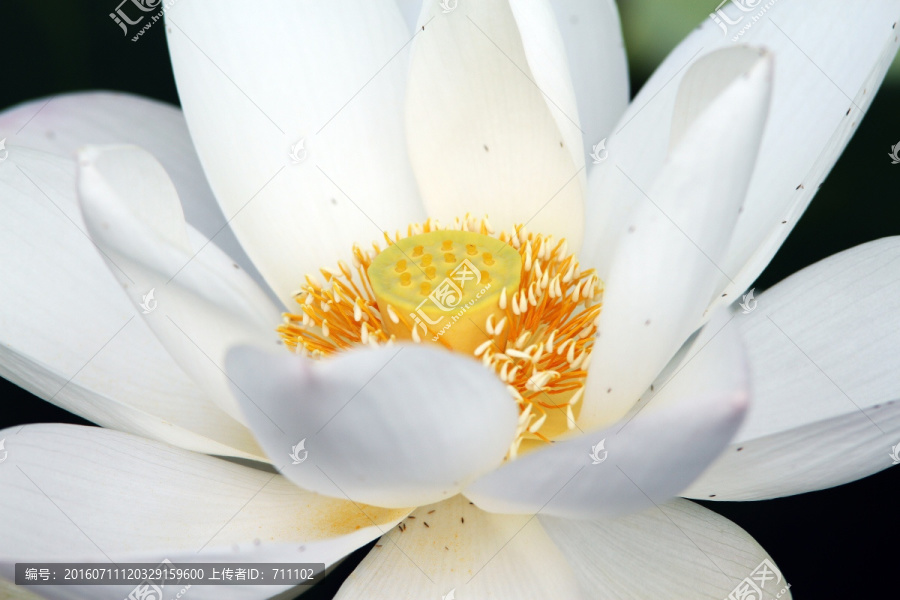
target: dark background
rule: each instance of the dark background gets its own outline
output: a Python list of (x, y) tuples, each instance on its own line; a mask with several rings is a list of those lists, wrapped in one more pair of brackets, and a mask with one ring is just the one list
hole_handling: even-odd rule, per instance
[[(900, 469), (888, 469), (869, 478), (833, 489), (765, 502), (704, 502), (700, 503), (739, 524), (769, 551), (789, 581), (795, 598), (897, 597), (896, 578), (897, 560), (895, 536), (900, 522)], [(29, 1), (19, 0), (0, 3), (0, 40), (4, 49), (0, 64), (0, 110), (36, 97), (88, 89), (121, 90), (178, 104), (178, 98), (169, 62), (163, 27), (153, 27), (135, 44), (107, 16), (118, 2), (102, 0), (75, 3), (58, 0)], [(900, 176), (900, 165), (892, 165), (887, 155), (891, 145), (900, 141), (900, 86), (896, 77), (884, 84), (858, 131), (817, 196), (776, 257), (754, 286), (761, 291), (801, 268), (837, 252), (877, 238), (900, 234), (900, 211), (896, 189)], [(0, 378), (0, 428), (35, 422), (88, 423), (35, 397)], [(302, 597), (311, 600), (331, 598), (342, 580), (363, 557), (368, 546), (348, 558), (329, 579)], [(629, 59), (632, 64), (632, 90), (639, 90), (653, 64), (635, 52), (633, 39), (629, 39)], [(713, 6), (692, 9), (688, 21), (699, 23)], [(623, 18), (634, 17), (635, 8), (622, 6)]]

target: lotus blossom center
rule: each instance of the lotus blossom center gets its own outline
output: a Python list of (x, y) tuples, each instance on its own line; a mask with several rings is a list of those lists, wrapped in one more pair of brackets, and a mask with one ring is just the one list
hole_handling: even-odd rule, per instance
[(353, 247), (353, 268), (340, 260), (337, 271), (320, 268), (325, 284), (310, 274), (295, 296), (301, 311), (284, 315), (284, 322), (278, 329), (288, 348), (312, 358), (323, 358), (359, 345), (390, 345), (399, 340), (440, 344), (449, 349), (471, 354), (497, 373), (519, 408), (519, 426), (509, 457), (552, 439), (575, 427), (604, 287), (592, 270), (581, 271), (574, 256), (567, 253), (565, 239), (555, 242), (552, 237), (526, 232), (524, 225), (495, 236), (487, 220), (467, 217), (446, 228), (434, 220), (408, 226), (406, 235), (385, 236), (386, 248), (373, 243), (372, 250)]
[(385, 332), (400, 339), (440, 341), (457, 351), (471, 353), (487, 341), (501, 351), (506, 347), (508, 324), (486, 328), (491, 316), (491, 325), (501, 322), (508, 297), (519, 290), (522, 260), (516, 249), (495, 238), (475, 232), (448, 230), (430, 232), (401, 239), (384, 250), (373, 260), (367, 271), (381, 314), (389, 316), (384, 321)]

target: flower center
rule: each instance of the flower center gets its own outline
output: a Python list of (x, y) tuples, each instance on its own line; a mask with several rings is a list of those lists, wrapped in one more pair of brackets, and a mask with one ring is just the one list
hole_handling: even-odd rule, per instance
[(482, 344), (495, 345), (500, 352), (506, 347), (508, 324), (496, 328), (505, 314), (500, 302), (519, 290), (522, 260), (518, 251), (498, 239), (477, 232), (446, 230), (416, 235), (399, 240), (377, 255), (366, 272), (375, 294), (380, 314), (389, 316), (384, 322), (385, 332), (399, 339), (440, 341), (448, 347), (461, 352), (474, 353)]
[(353, 247), (353, 269), (341, 261), (337, 271), (321, 269), (325, 282), (324, 286), (311, 274), (295, 297), (300, 307), (299, 313), (287, 313), (278, 330), (288, 347), (311, 358), (323, 358), (358, 345), (391, 345), (397, 340), (441, 344), (449, 349), (472, 354), (497, 373), (520, 408), (519, 427), (510, 451), (510, 457), (574, 428), (596, 328), (595, 321), (601, 310), (602, 283), (592, 270), (581, 271), (574, 256), (567, 253), (565, 239), (555, 243), (551, 237), (526, 232), (523, 225), (495, 236), (487, 221), (468, 217), (446, 228), (434, 220), (409, 226), (406, 236), (396, 233), (393, 240), (385, 233), (386, 249), (372, 243), (372, 251)]

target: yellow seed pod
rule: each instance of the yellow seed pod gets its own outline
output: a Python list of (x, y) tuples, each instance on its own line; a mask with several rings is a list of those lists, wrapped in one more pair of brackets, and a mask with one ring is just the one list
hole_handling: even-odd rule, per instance
[[(519, 290), (522, 262), (518, 251), (497, 238), (468, 231), (447, 230), (431, 232), (401, 239), (384, 250), (373, 260), (367, 271), (381, 314), (387, 314), (389, 304), (400, 318), (397, 324), (385, 319), (385, 330), (399, 339), (415, 339), (440, 343), (459, 351), (470, 352), (489, 339), (496, 345), (495, 351), (502, 351), (506, 344), (506, 330), (493, 334), (488, 333), (484, 325), (490, 315), (494, 314), (494, 322), (500, 322), (506, 312), (500, 308), (500, 299), (504, 288), (509, 298)], [(447, 269), (437, 273), (432, 265), (432, 256), (440, 256)], [(409, 274), (412, 279), (401, 279), (396, 268), (401, 262), (406, 268), (403, 275)], [(450, 248), (467, 248), (464, 255), (448, 252)]]

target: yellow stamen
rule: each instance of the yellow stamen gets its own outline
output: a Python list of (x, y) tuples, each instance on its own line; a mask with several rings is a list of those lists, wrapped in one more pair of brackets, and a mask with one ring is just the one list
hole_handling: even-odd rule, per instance
[[(299, 312), (286, 314), (278, 330), (289, 349), (319, 360), (359, 345), (390, 345), (396, 340), (441, 344), (455, 351), (468, 352), (495, 371), (520, 409), (516, 439), (509, 448), (509, 459), (518, 456), (574, 428), (580, 408), (604, 285), (592, 270), (581, 271), (574, 256), (567, 254), (567, 242), (528, 232), (521, 226), (495, 236), (488, 222), (467, 217), (445, 228), (433, 220), (408, 226), (406, 235), (385, 236), (386, 248), (374, 243), (369, 251), (354, 245), (352, 267), (340, 261), (338, 271), (320, 270), (325, 283), (310, 275), (296, 296)], [(464, 288), (453, 277), (465, 260), (470, 265), (464, 274)], [(441, 258), (441, 276), (433, 263), (435, 254)], [(463, 292), (461, 298), (448, 297), (447, 290)], [(444, 299), (441, 305), (455, 310), (443, 311), (432, 299)], [(473, 296), (487, 286), (487, 290), (472, 303)], [(457, 313), (471, 302), (462, 315)]]

